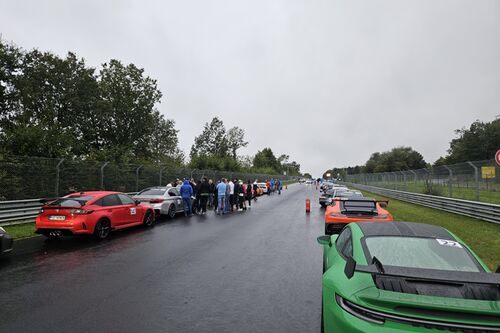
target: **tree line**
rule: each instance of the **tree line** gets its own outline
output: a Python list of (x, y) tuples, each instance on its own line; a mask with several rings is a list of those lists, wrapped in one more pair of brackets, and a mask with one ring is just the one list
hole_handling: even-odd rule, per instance
[(455, 130), (456, 137), (449, 142), (450, 146), (446, 155), (439, 158), (432, 164), (426, 162), (421, 154), (410, 147), (397, 147), (385, 152), (377, 152), (373, 153), (364, 165), (350, 166), (346, 168), (335, 168), (327, 170), (323, 175), (324, 178), (329, 172), (334, 178), (338, 175), (345, 177), (346, 174), (372, 173), (401, 171), (425, 168), (433, 166), (437, 167), (442, 165), (453, 164), (469, 161), (488, 160), (493, 159), (496, 151), (500, 148), (500, 119), (496, 119), (490, 122), (482, 122), (477, 120), (471, 124), (469, 128), (464, 128)]
[(187, 163), (185, 153), (178, 148), (178, 133), (174, 120), (167, 118), (156, 109), (162, 98), (162, 93), (159, 89), (156, 80), (147, 75), (142, 68), (113, 59), (98, 68), (89, 67), (84, 59), (71, 52), (64, 57), (35, 49), (27, 51), (13, 44), (0, 40), (0, 156), (8, 155), (107, 161), (118, 163), (158, 164), (218, 170), (276, 173), (300, 174), (300, 165), (295, 162), (289, 163), (287, 155), (276, 157), (270, 148), (264, 148), (253, 157), (237, 155), (237, 151), (248, 144), (244, 138), (244, 130), (236, 126), (226, 131), (222, 120), (215, 118), (205, 125), (202, 133), (196, 137)]

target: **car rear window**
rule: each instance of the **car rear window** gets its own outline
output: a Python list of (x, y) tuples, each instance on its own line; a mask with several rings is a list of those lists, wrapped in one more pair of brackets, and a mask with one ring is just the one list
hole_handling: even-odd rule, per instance
[(93, 198), (93, 196), (77, 196), (73, 197), (61, 198), (50, 203), (49, 206), (66, 207), (80, 207)]
[(161, 196), (165, 194), (166, 190), (167, 189), (149, 189), (142, 191), (137, 194), (140, 195), (146, 195), (157, 196)]
[(428, 238), (405, 237), (391, 236), (374, 236), (365, 238), (364, 242), (365, 246), (365, 253), (370, 262), (374, 256), (384, 265), (403, 267), (442, 270), (470, 272), (478, 272), (481, 270), (479, 265), (466, 248), (456, 241), (451, 240)]

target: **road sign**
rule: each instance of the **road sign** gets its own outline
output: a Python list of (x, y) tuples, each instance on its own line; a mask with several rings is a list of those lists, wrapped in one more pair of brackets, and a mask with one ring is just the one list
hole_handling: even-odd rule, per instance
[(482, 168), (481, 166), (482, 178), (484, 179), (488, 179), (495, 178), (495, 167), (493, 166), (483, 166)]
[(500, 165), (500, 149), (496, 152), (495, 157), (495, 159), (497, 164)]

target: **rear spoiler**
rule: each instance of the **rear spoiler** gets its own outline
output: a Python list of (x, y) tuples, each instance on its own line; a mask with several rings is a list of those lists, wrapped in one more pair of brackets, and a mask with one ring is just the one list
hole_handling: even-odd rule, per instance
[(447, 283), (471, 283), (491, 285), (495, 285), (500, 288), (500, 273), (478, 272), (460, 272), (454, 271), (452, 272), (444, 270), (423, 269), (400, 267), (390, 266), (384, 265), (383, 267), (376, 262), (369, 265), (357, 265), (355, 261), (349, 257), (345, 268), (345, 272), (348, 278), (351, 278), (353, 274), (349, 277), (351, 271), (367, 273), (374, 275), (414, 279), (425, 281)]

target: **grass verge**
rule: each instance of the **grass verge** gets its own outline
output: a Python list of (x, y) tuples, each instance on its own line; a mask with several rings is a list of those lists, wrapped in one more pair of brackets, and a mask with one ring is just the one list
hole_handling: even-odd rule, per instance
[(3, 227), (9, 235), (10, 235), (15, 239), (17, 239), (31, 237), (35, 236), (34, 232), (35, 228), (35, 223), (33, 222), (29, 222), (31, 223), (27, 223), (16, 225), (7, 226)]
[(384, 197), (368, 192), (363, 192), (366, 196), (389, 201), (388, 209), (394, 217), (395, 221), (406, 221), (427, 223), (444, 227), (462, 239), (485, 263), (494, 272), (500, 263), (500, 225), (471, 218), (435, 209), (425, 207), (389, 198)]

